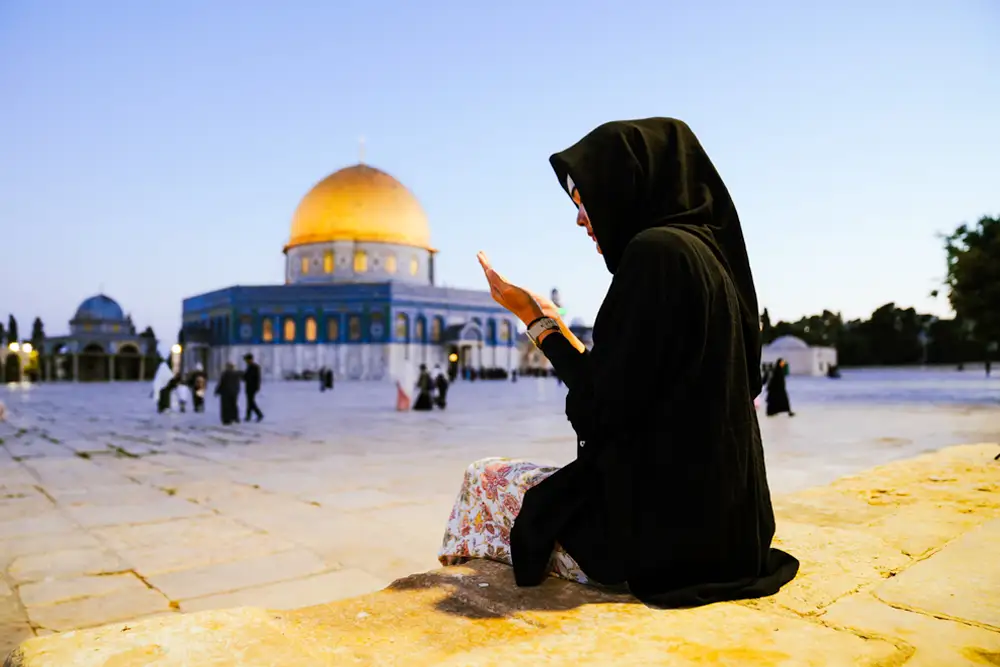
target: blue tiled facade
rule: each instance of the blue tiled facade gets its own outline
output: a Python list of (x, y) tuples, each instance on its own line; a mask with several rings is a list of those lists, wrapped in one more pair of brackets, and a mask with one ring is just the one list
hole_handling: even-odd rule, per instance
[(310, 343), (345, 344), (399, 343), (444, 344), (446, 327), (457, 317), (484, 326), (484, 345), (510, 347), (515, 345), (513, 316), (494, 302), (487, 292), (393, 283), (358, 283), (349, 284), (249, 286), (235, 286), (187, 298), (183, 302), (183, 328), (188, 339), (207, 333), (210, 346), (306, 344)]
[(214, 378), (227, 362), (241, 365), (244, 354), (253, 354), (260, 362), (264, 376), (275, 380), (306, 376), (326, 366), (345, 379), (385, 380), (404, 375), (423, 362), (429, 366), (453, 364), (457, 368), (512, 368), (516, 366), (516, 331), (514, 317), (496, 304), (487, 292), (393, 282), (367, 283), (292, 284), (267, 286), (236, 286), (188, 298), (183, 303), (183, 338), (185, 364), (201, 363)]

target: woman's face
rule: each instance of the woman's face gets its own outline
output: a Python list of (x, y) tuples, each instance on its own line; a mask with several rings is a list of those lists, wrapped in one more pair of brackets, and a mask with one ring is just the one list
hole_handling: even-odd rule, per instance
[(578, 213), (576, 223), (577, 225), (586, 229), (588, 236), (594, 241), (598, 254), (602, 253), (600, 246), (594, 234), (589, 217), (581, 200), (580, 194), (578, 189), (574, 187), (572, 190), (572, 199), (578, 208)]

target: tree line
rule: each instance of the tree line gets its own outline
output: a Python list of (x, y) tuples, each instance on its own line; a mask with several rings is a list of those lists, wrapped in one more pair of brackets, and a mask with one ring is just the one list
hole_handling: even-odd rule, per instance
[[(946, 271), (943, 288), (956, 315), (952, 318), (940, 318), (888, 303), (876, 309), (868, 319), (844, 320), (840, 313), (828, 310), (790, 322), (772, 323), (766, 308), (760, 317), (764, 344), (784, 335), (795, 335), (811, 345), (836, 347), (839, 362), (843, 366), (927, 364), (961, 364), (996, 359), (1000, 340), (1000, 218), (984, 216), (976, 224), (961, 224), (951, 234), (943, 236)], [(940, 291), (936, 290), (930, 295), (939, 297)]]

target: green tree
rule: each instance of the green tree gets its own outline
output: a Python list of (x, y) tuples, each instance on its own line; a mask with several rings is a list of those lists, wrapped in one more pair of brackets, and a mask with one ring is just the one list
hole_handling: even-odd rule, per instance
[(770, 317), (766, 307), (760, 317), (761, 334), (762, 342), (766, 344), (770, 343), (773, 339), (772, 335), (773, 333), (773, 329)]
[(974, 225), (962, 224), (951, 234), (944, 238), (947, 257), (947, 274), (944, 282), (948, 290), (949, 301), (959, 318), (969, 323), (971, 337), (980, 343), (986, 345), (1000, 341), (1000, 219), (984, 216)]
[(42, 320), (38, 317), (36, 317), (33, 322), (30, 340), (31, 344), (35, 351), (42, 353), (42, 345), (45, 338), (45, 334)]
[(13, 314), (10, 314), (8, 319), (7, 332), (8, 342), (20, 342), (17, 321)]

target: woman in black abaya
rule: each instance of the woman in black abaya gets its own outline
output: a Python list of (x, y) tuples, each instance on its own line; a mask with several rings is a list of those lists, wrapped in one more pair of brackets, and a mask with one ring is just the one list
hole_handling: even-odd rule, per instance
[(784, 359), (779, 358), (776, 363), (767, 381), (766, 410), (767, 416), (772, 416), (783, 413), (787, 413), (790, 417), (794, 415), (790, 407), (790, 403), (786, 385), (787, 363)]
[(595, 322), (591, 352), (567, 330), (553, 303), (511, 283), (493, 269), (482, 252), (479, 257), (495, 299), (525, 323), (567, 387), (566, 413), (577, 435), (577, 459), (560, 469), (507, 459), (485, 459), (469, 466), (438, 557), (446, 565), (478, 557), (512, 563), (518, 586), (540, 585), (548, 573), (589, 584), (624, 585), (643, 602), (658, 606), (686, 606), (773, 594), (797, 574), (797, 559), (770, 546), (775, 526), (753, 398), (760, 393), (760, 335), (756, 295), (737, 212), (720, 177), (688, 126), (672, 118), (606, 123), (550, 160), (561, 184), (578, 208), (577, 223), (592, 238), (614, 278)]

